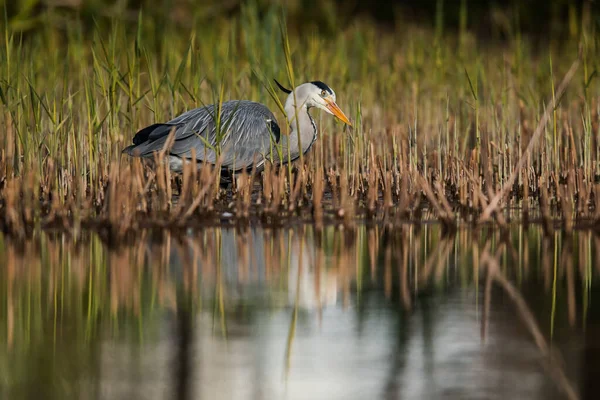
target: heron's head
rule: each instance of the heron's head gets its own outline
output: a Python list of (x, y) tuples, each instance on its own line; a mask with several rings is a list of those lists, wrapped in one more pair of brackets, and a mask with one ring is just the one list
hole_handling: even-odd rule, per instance
[[(345, 123), (351, 126), (352, 125), (347, 117), (339, 107), (336, 102), (336, 93), (327, 85), (320, 81), (312, 81), (297, 86), (294, 91), (295, 92), (296, 100), (301, 106), (305, 106), (307, 109), (313, 107), (319, 108), (335, 116)], [(294, 95), (291, 90), (284, 88), (279, 82), (275, 81), (281, 90), (289, 94), (286, 103), (286, 107), (294, 103)]]

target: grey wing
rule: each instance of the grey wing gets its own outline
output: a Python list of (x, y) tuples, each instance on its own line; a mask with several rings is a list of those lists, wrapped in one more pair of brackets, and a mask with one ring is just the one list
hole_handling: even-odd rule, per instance
[(270, 151), (272, 141), (279, 142), (279, 128), (275, 122), (275, 118), (268, 108), (258, 102), (243, 101), (230, 101), (223, 103), (221, 113), (221, 124), (220, 134), (217, 134), (214, 104), (204, 107), (191, 110), (164, 124), (156, 124), (143, 129), (136, 134), (133, 140), (134, 144), (123, 150), (131, 155), (149, 156), (156, 151), (161, 151), (172, 129), (175, 128), (174, 142), (168, 153), (183, 158), (191, 158), (194, 151), (197, 160), (204, 162), (215, 163), (217, 157), (215, 151), (218, 138), (223, 157), (222, 166), (231, 169), (237, 170), (251, 167), (256, 156), (256, 162), (261, 162), (263, 155)]

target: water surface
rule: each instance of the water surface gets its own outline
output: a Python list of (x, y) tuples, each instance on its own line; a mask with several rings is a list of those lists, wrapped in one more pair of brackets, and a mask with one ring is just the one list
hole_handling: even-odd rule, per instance
[[(41, 233), (24, 245), (17, 246), (7, 237), (0, 240), (0, 397), (8, 399), (349, 399), (532, 399), (591, 398), (599, 394), (597, 379), (600, 374), (600, 324), (597, 250), (600, 239), (590, 232), (545, 237), (537, 227), (515, 227), (507, 238), (487, 229), (462, 229), (452, 235), (445, 235), (439, 225), (407, 226), (391, 230), (361, 227), (351, 230), (328, 227), (319, 232), (305, 225), (286, 229), (210, 229), (190, 232), (182, 238), (163, 233), (143, 232), (133, 245), (117, 250), (107, 248), (94, 233), (75, 238)], [(496, 278), (488, 280), (488, 260), (492, 260)]]

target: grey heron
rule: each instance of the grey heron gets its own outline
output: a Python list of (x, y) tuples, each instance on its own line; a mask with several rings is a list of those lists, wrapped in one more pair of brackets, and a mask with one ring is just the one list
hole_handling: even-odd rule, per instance
[[(284, 87), (275, 80), (279, 88), (288, 94), (284, 107), (290, 130), (290, 135), (283, 135), (273, 113), (263, 104), (247, 100), (232, 100), (221, 103), (220, 129), (218, 133), (215, 111), (219, 106), (214, 104), (190, 110), (165, 123), (156, 123), (137, 132), (133, 139), (133, 143), (122, 151), (131, 156), (146, 158), (153, 158), (155, 152), (161, 152), (174, 128), (171, 146), (165, 152), (165, 160), (173, 172), (181, 172), (185, 161), (190, 161), (194, 153), (198, 164), (205, 163), (216, 164), (218, 157), (216, 147), (220, 148), (222, 169), (235, 173), (245, 170), (250, 171), (255, 163), (257, 172), (264, 168), (264, 162), (269, 159), (277, 163), (293, 162), (310, 149), (317, 137), (317, 127), (308, 110), (313, 107), (324, 110), (351, 126), (351, 122), (336, 103), (336, 94), (329, 86), (320, 81), (307, 82), (296, 87), (293, 91)], [(281, 146), (281, 152), (273, 151), (275, 143)]]

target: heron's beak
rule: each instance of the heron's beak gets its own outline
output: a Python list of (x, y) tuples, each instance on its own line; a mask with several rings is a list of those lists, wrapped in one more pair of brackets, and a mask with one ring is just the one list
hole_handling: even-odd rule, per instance
[(326, 99), (326, 107), (328, 111), (329, 111), (338, 118), (345, 123), (350, 126), (352, 126), (352, 125), (347, 117), (335, 102), (331, 100)]

